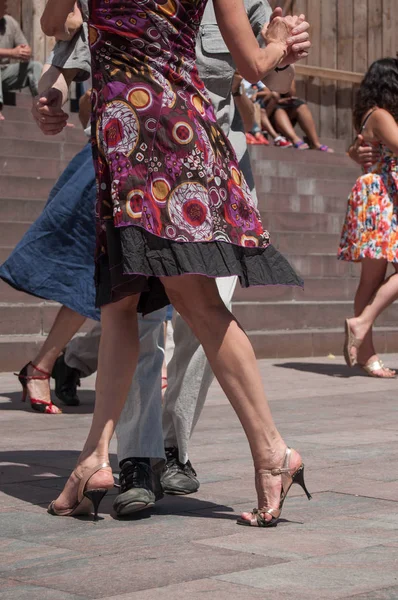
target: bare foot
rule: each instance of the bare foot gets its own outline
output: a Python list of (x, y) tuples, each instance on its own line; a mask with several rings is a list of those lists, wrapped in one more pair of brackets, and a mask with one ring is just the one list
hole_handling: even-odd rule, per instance
[[(363, 360), (361, 352), (358, 352), (358, 363), (369, 375), (373, 377), (384, 378), (396, 378), (396, 371), (385, 367), (383, 363), (380, 359), (377, 354), (371, 355), (367, 360)], [(381, 368), (375, 368), (379, 366)]]
[[(90, 457), (90, 460), (87, 460), (78, 465), (69, 478), (62, 492), (53, 504), (55, 510), (60, 512), (73, 509), (81, 500), (79, 497), (79, 487), (81, 480), (86, 477), (98, 465), (108, 462), (108, 458), (103, 459)], [(84, 490), (103, 488), (106, 489), (112, 489), (114, 484), (114, 479), (110, 466), (97, 471), (88, 480)]]
[(1, 111), (0, 112), (0, 122), (3, 121), (5, 121), (5, 118)]
[[(273, 509), (274, 513), (279, 516), (279, 508), (281, 499), (282, 487), (282, 475), (276, 475), (272, 474), (272, 470), (284, 467), (286, 448), (281, 458), (268, 465), (267, 470), (271, 472), (264, 473), (262, 469), (256, 470), (255, 477), (255, 482), (258, 500), (259, 514), (268, 522), (275, 518), (273, 515), (265, 512), (270, 509)], [(302, 464), (301, 456), (294, 450), (292, 449), (289, 464), (289, 470), (291, 476), (299, 469)], [(244, 513), (240, 516), (244, 521), (251, 522), (255, 516), (253, 513)]]

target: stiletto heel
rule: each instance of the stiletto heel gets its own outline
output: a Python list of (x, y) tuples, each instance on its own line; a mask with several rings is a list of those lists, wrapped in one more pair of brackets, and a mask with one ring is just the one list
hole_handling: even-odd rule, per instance
[(306, 487), (304, 479), (304, 463), (301, 468), (299, 468), (293, 476), (292, 479), (293, 479), (293, 483), (300, 485), (309, 500), (311, 500), (312, 496)]
[[(290, 461), (292, 454), (292, 449), (287, 448), (282, 468), (277, 468), (270, 470), (256, 470), (256, 478), (261, 478), (265, 476), (281, 476), (282, 482), (282, 488), (280, 494), (279, 504), (278, 508), (274, 508), (266, 507), (253, 509), (250, 520), (239, 517), (236, 524), (247, 526), (265, 527), (276, 527), (282, 511), (284, 502), (293, 483), (299, 484), (307, 495), (309, 501), (312, 497), (305, 485), (304, 478), (304, 464), (302, 463), (293, 473), (290, 465)], [(270, 515), (271, 519), (267, 520), (264, 515)]]
[(55, 516), (74, 516), (91, 514), (93, 508), (94, 512), (94, 521), (98, 521), (98, 510), (102, 500), (109, 490), (113, 488), (114, 483), (106, 487), (87, 489), (89, 483), (91, 478), (102, 469), (110, 468), (109, 461), (98, 465), (89, 471), (84, 476), (80, 475), (75, 469), (74, 474), (79, 481), (78, 494), (77, 500), (75, 504), (72, 508), (58, 510), (55, 506), (55, 501), (51, 502), (48, 508), (48, 513)]
[(93, 506), (94, 510), (94, 521), (98, 521), (99, 517), (98, 516), (98, 512), (100, 504), (103, 499), (108, 492), (108, 489), (104, 488), (98, 488), (100, 489), (86, 490), (83, 495), (90, 500)]
[[(55, 406), (52, 402), (53, 401), (47, 402), (43, 400), (31, 397), (29, 393), (27, 382), (34, 380), (40, 380), (44, 381), (50, 379), (50, 374), (34, 365), (31, 361), (23, 367), (19, 373), (15, 373), (23, 389), (21, 401), (24, 403), (29, 396), (30, 400), (31, 406), (34, 411), (46, 414), (57, 414), (62, 413), (62, 410)], [(43, 375), (28, 375), (28, 369), (30, 365), (35, 370)]]

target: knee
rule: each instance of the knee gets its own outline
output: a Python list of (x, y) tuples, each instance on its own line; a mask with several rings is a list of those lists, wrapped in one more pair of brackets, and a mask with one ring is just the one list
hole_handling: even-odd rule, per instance
[(278, 92), (272, 91), (271, 94), (271, 98), (276, 101), (279, 101), (280, 97), (280, 94)]
[(101, 307), (101, 321), (103, 322), (108, 320), (108, 319), (112, 320), (116, 318), (130, 318), (136, 313), (139, 296), (140, 295), (136, 294), (122, 299), (116, 302), (112, 302)]

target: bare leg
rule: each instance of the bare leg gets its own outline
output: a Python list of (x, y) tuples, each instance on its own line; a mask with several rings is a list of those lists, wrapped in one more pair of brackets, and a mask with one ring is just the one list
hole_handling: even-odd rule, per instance
[[(215, 280), (201, 276), (188, 275), (183, 277), (170, 277), (162, 280), (172, 304), (190, 326), (202, 345), (215, 375), (240, 419), (250, 445), (255, 469), (270, 469), (280, 467), (285, 454), (286, 446), (275, 425), (264, 392), (262, 382), (254, 352), (249, 340), (237, 321), (225, 306), (219, 295)], [(278, 506), (281, 488), (281, 478), (273, 477), (267, 490), (263, 488), (257, 490), (259, 506)], [(301, 457), (295, 452), (292, 467), (294, 468), (301, 464)]]
[[(294, 144), (296, 144), (302, 141), (296, 133), (293, 126), (291, 121), (287, 113), (284, 109), (278, 108), (275, 112), (274, 116), (274, 120), (276, 128), (279, 131), (288, 139)], [(303, 144), (305, 145), (300, 146), (300, 149), (308, 149), (308, 144)]]
[[(355, 316), (360, 316), (362, 312), (369, 303), (384, 280), (387, 268), (387, 261), (372, 259), (364, 259), (361, 263), (361, 279), (356, 293), (354, 302)], [(372, 329), (370, 329), (364, 339), (358, 352), (357, 358), (360, 365), (365, 365), (369, 362), (372, 362), (378, 359), (373, 342)], [(390, 377), (394, 375), (390, 370), (383, 369), (375, 373), (381, 376)]]
[[(307, 104), (303, 104), (296, 109), (297, 119), (301, 127), (310, 141), (311, 148), (319, 149), (321, 145), (312, 114)], [(329, 152), (333, 152), (333, 150), (329, 148)]]
[[(372, 299), (366, 305), (361, 314), (349, 320), (349, 327), (357, 339), (365, 341), (366, 336), (370, 331), (375, 321), (380, 314), (398, 298), (398, 265), (394, 265), (395, 273), (384, 281), (378, 288)], [(356, 349), (351, 349), (350, 352), (355, 356)], [(373, 262), (378, 262), (375, 258)]]
[(276, 131), (272, 125), (270, 121), (266, 111), (263, 109), (261, 109), (261, 127), (263, 131), (265, 131), (270, 134), (273, 139), (277, 138), (279, 134)]
[[(33, 358), (32, 363), (44, 371), (51, 373), (56, 359), (67, 344), (83, 324), (86, 319), (81, 315), (64, 306), (62, 306), (57, 315), (50, 331), (38, 354)], [(42, 380), (31, 380), (27, 382), (30, 396), (47, 402), (51, 402), (50, 391), (48, 381)], [(28, 371), (28, 375), (42, 375), (30, 365)]]
[[(99, 351), (95, 406), (91, 428), (83, 450), (78, 461), (78, 469), (80, 473), (108, 460), (109, 445), (129, 391), (138, 359), (139, 348), (138, 329), (136, 309), (139, 295), (134, 295), (115, 303), (109, 304), (103, 307), (101, 313), (102, 333)], [(56, 502), (57, 510), (73, 507), (77, 499), (79, 479), (72, 473), (63, 491)], [(91, 484), (95, 487), (106, 487), (113, 482), (111, 470), (101, 470), (93, 477)]]

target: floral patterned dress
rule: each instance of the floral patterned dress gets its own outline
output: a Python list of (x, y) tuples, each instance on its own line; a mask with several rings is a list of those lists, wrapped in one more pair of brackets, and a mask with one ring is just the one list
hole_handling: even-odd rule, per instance
[(398, 262), (398, 237), (397, 224), (398, 202), (398, 179), (397, 156), (384, 145), (380, 145), (381, 154), (380, 159), (369, 171), (358, 178), (349, 198), (347, 211), (342, 233), (338, 255), (338, 259), (350, 261), (359, 261), (365, 258), (384, 259), (390, 262)]
[(93, 83), (93, 146), (98, 188), (97, 304), (101, 305), (132, 293), (142, 293), (142, 312), (148, 312), (168, 303), (159, 277), (195, 273), (214, 277), (238, 275), (243, 286), (281, 283), (297, 285), (302, 283), (285, 259), (269, 243), (269, 234), (264, 228), (233, 150), (217, 123), (212, 105), (195, 66), (195, 41), (207, 0), (132, 0), (121, 3), (115, 0), (90, 0), (89, 39), (92, 57)]

